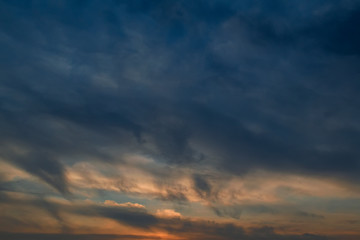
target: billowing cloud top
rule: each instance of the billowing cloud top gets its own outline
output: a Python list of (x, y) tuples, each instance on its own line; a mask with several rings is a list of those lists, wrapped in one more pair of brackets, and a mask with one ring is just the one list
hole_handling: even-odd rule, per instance
[(0, 239), (134, 239), (358, 239), (360, 234), (360, 177), (360, 71), (360, 5), (358, 1), (317, 0), (313, 1), (258, 0), (232, 1), (209, 0), (189, 1), (40, 1), (1, 0), (0, 8)]

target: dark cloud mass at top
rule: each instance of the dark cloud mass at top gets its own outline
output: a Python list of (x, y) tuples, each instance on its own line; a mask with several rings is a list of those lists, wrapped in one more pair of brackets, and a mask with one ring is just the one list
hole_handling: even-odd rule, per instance
[(142, 0), (120, 1), (50, 1), (0, 0), (0, 239), (206, 239), (283, 240), (358, 239), (360, 162), (360, 44), (360, 2), (353, 0), (293, 0), (248, 0), (148, 1)]
[[(0, 1), (0, 150), (1, 158), (40, 178), (62, 193), (68, 194), (64, 165), (75, 163), (76, 159), (93, 157), (104, 162), (120, 161), (105, 150), (111, 147), (125, 153), (141, 153), (171, 165), (202, 167), (211, 166), (239, 175), (258, 168), (279, 171), (331, 176), (352, 181), (359, 181), (360, 103), (359, 99), (360, 87), (359, 31), (358, 27), (360, 6), (357, 1), (137, 1)], [(207, 195), (211, 189), (204, 177), (194, 175), (194, 184), (200, 195)]]
[[(152, 3), (145, 1), (106, 2), (88, 1), (64, 1), (59, 3), (40, 1), (1, 1), (1, 127), (2, 157), (44, 180), (63, 193), (67, 191), (59, 158), (97, 154), (106, 161), (111, 156), (101, 150), (103, 146), (119, 147), (125, 151), (138, 151), (154, 155), (157, 159), (175, 164), (215, 164), (234, 173), (242, 173), (254, 168), (272, 168), (285, 171), (302, 171), (314, 174), (334, 174), (340, 177), (357, 178), (359, 171), (359, 95), (358, 16), (359, 6), (353, 1), (316, 1), (308, 6), (302, 0), (291, 3), (284, 1), (244, 1), (240, 3), (229, 1), (157, 1)], [(15, 147), (26, 149), (21, 157)], [(156, 147), (149, 150), (149, 143)]]

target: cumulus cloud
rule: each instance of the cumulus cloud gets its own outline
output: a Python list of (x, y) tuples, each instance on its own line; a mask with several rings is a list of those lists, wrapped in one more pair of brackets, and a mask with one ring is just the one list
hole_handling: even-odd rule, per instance
[(172, 209), (158, 209), (155, 214), (156, 215), (160, 217), (167, 218), (176, 218), (181, 217), (181, 214)]
[(126, 207), (135, 208), (145, 208), (145, 206), (141, 205), (142, 204), (128, 202), (126, 203), (118, 203), (114, 201), (110, 200), (105, 200), (104, 203), (105, 205), (110, 206)]

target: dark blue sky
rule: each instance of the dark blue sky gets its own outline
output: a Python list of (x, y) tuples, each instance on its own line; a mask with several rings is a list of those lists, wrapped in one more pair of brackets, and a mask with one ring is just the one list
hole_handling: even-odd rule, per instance
[[(122, 164), (129, 166), (128, 156), (141, 156), (153, 162), (134, 167), (160, 179), (172, 179), (171, 171), (188, 173), (194, 194), (219, 216), (235, 216), (237, 202), (233, 209), (221, 208), (218, 194), (217, 173), (224, 180), (230, 178), (244, 178), (259, 170), (278, 174), (326, 179), (358, 193), (360, 170), (360, 2), (351, 0), (326, 0), (216, 1), (19, 1), (0, 1), (0, 157), (2, 162), (36, 178), (37, 184), (28, 179), (16, 180), (0, 175), (0, 192), (27, 192), (69, 199), (82, 199), (71, 180), (71, 170), (80, 164), (108, 166), (108, 169), (94, 168), (106, 175), (111, 168)], [(197, 202), (185, 193), (170, 185), (167, 194), (155, 201)], [(125, 184), (117, 191), (131, 198), (134, 190)], [(153, 200), (147, 194), (137, 190), (145, 202)], [(151, 211), (140, 218), (151, 222), (153, 216)], [(102, 210), (94, 210), (97, 214), (114, 219)], [(96, 193), (99, 199), (106, 200), (101, 193)]]

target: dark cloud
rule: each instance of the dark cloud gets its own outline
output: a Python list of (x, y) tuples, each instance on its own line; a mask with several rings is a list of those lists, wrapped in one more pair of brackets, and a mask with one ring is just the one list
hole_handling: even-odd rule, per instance
[(61, 232), (63, 233), (67, 233), (71, 232), (71, 228), (67, 222), (63, 219), (60, 207), (59, 207), (55, 204), (51, 204), (51, 203), (43, 199), (40, 199), (36, 204), (42, 208), (47, 210), (48, 213), (55, 219), (56, 219), (60, 226)]
[(324, 216), (312, 213), (302, 211), (298, 211), (297, 213), (296, 211), (296, 215), (302, 217), (308, 218), (319, 219), (324, 219)]
[(324, 21), (309, 27), (310, 28), (305, 29), (303, 34), (314, 40), (315, 44), (318, 44), (326, 50), (336, 54), (345, 55), (359, 55), (360, 51), (359, 47), (357, 43), (360, 39), (360, 33), (359, 29), (355, 27), (360, 21), (359, 14), (360, 10), (357, 6), (357, 8), (346, 11), (336, 11), (335, 9), (324, 18)]
[(296, 235), (280, 235), (275, 232), (274, 228), (266, 226), (258, 228), (253, 228), (248, 231), (241, 227), (230, 223), (224, 223), (220, 224), (215, 222), (207, 221), (174, 220), (172, 222), (168, 222), (167, 226), (164, 226), (169, 232), (176, 233), (188, 239), (199, 239), (234, 240), (236, 239), (253, 240), (257, 239), (268, 240), (278, 239), (283, 240), (318, 240), (325, 240), (332, 239), (328, 237), (310, 234)]
[(71, 239), (78, 240), (97, 240), (120, 239), (128, 240), (132, 239), (139, 239), (143, 240), (160, 239), (158, 238), (144, 236), (128, 235), (122, 235), (100, 234), (40, 234), (32, 233), (34, 234), (28, 233), (29, 234), (23, 233), (0, 233), (0, 235), (1, 239), (6, 240), (16, 240), (20, 239), (33, 240), (47, 240), (51, 239), (58, 240), (73, 240)]
[(115, 206), (96, 204), (61, 204), (47, 200), (43, 197), (39, 197), (28, 199), (20, 199), (14, 198), (4, 193), (0, 193), (0, 199), (1, 203), (8, 203), (12, 205), (27, 206), (33, 206), (47, 211), (53, 218), (57, 220), (64, 233), (66, 233), (72, 230), (70, 226), (63, 220), (62, 214), (69, 213), (90, 217), (100, 217), (112, 219), (126, 225), (146, 229), (157, 224), (159, 220), (153, 215), (143, 209), (120, 206)]
[(311, 220), (311, 221), (318, 220), (322, 220), (326, 218), (322, 215), (316, 213), (298, 210), (293, 206), (288, 206), (285, 204), (278, 205), (274, 204), (270, 205), (254, 204), (230, 205), (213, 204), (211, 208), (212, 208), (215, 214), (220, 217), (230, 217), (236, 219), (240, 219), (243, 213), (251, 215), (262, 216), (267, 215), (276, 216), (286, 216), (297, 221), (304, 221)]
[(92, 208), (84, 207), (79, 207), (73, 210), (77, 214), (88, 216), (99, 216), (112, 219), (124, 224), (137, 227), (146, 228), (157, 224), (158, 220), (156, 217), (150, 214), (145, 211), (143, 211), (136, 209), (131, 209), (123, 207), (93, 206)]
[(23, 169), (36, 176), (37, 176), (55, 188), (55, 189), (64, 194), (68, 194), (67, 184), (66, 183), (66, 179), (63, 165), (59, 161), (55, 159), (50, 155), (38, 151), (33, 153), (27, 154), (24, 156), (10, 157), (11, 161)]
[[(82, 216), (93, 217), (101, 217), (115, 220), (122, 224), (156, 232), (157, 230), (166, 231), (177, 236), (189, 239), (205, 239), (228, 240), (237, 239), (252, 240), (259, 239), (268, 240), (272, 239), (291, 240), (320, 240), (337, 239), (312, 234), (286, 235), (282, 235), (277, 233), (275, 228), (268, 226), (246, 229), (233, 223), (221, 223), (214, 221), (203, 220), (187, 218), (163, 218), (148, 213), (145, 209), (141, 209), (129, 207), (104, 205), (87, 202), (77, 203), (76, 202), (63, 204), (63, 203), (33, 196), (29, 198), (17, 198), (0, 191), (0, 199), (1, 203), (5, 203), (12, 207), (22, 206), (23, 207), (34, 207), (44, 209), (48, 211), (52, 217), (59, 221), (62, 226), (68, 226), (65, 218), (61, 218), (61, 215), (69, 213)], [(91, 234), (79, 234), (64, 233), (60, 234), (12, 233), (0, 232), (1, 239), (115, 239), (153, 239), (140, 236), (111, 235)], [(42, 222), (38, 228), (43, 229), (47, 227), (46, 222)], [(17, 220), (26, 220), (26, 216), (23, 216)]]
[[(357, 1), (315, 1), (311, 3), (280, 1), (196, 1), (158, 2), (138, 1), (110, 2), (92, 1), (64, 1), (60, 3), (37, 1), (1, 1), (0, 6), (0, 100), (0, 157), (46, 182), (60, 193), (68, 196), (70, 191), (66, 177), (66, 167), (80, 161), (102, 161), (110, 164), (122, 160), (109, 150), (117, 149), (117, 153), (143, 154), (170, 166), (187, 166), (200, 172), (204, 169), (212, 168), (240, 175), (259, 168), (285, 172), (329, 176), (350, 181), (359, 181), (360, 155), (358, 144), (360, 137), (359, 64), (359, 7)], [(91, 214), (103, 216), (133, 225), (147, 227), (157, 224), (157, 219), (150, 214), (94, 207)], [(201, 198), (216, 199), (216, 192), (206, 175), (193, 175), (194, 188)], [(161, 199), (186, 201), (186, 195), (168, 189)], [(241, 230), (228, 229), (234, 239), (243, 235)], [(217, 215), (230, 215), (226, 209), (215, 209)], [(78, 214), (87, 214), (86, 210), (78, 209)], [(237, 219), (241, 213), (231, 216)]]
[(199, 196), (206, 199), (210, 197), (211, 191), (211, 187), (207, 180), (203, 177), (199, 175), (194, 175), (193, 177), (194, 183), (194, 187), (195, 191), (199, 194)]
[[(349, 112), (357, 107), (356, 93), (359, 89), (354, 81), (342, 86), (334, 76), (326, 89), (317, 89), (326, 83), (317, 79), (331, 68), (345, 76), (356, 77), (357, 58), (345, 73), (341, 66), (348, 60), (339, 58), (337, 63), (325, 62), (323, 67), (315, 69), (317, 56), (306, 60), (300, 42), (307, 38), (327, 39), (333, 43), (324, 43), (324, 49), (350, 45), (336, 36), (356, 42), (356, 10), (348, 10), (345, 4), (338, 4), (342, 12), (336, 28), (343, 34), (312, 30), (312, 34), (300, 34), (314, 22), (326, 23), (339, 15), (329, 10), (326, 14), (302, 15), (303, 24), (296, 24), (287, 11), (302, 16), (295, 6), (305, 7), (298, 1), (293, 7), (281, 0), (270, 4), (261, 1), (239, 5), (229, 2), (187, 2), (151, 4), (141, 1), (114, 5), (91, 1), (80, 4), (65, 2), (59, 5), (3, 1), (2, 6), (7, 10), (2, 17), (2, 52), (10, 58), (2, 67), (2, 131), (2, 141), (20, 143), (35, 152), (16, 164), (38, 176), (61, 192), (67, 192), (62, 164), (56, 157), (99, 154), (105, 159), (106, 153), (100, 150), (103, 145), (122, 146), (125, 151), (140, 151), (154, 154), (160, 159), (179, 164), (206, 161), (211, 154), (195, 147), (190, 143), (197, 142), (207, 149), (211, 147), (223, 168), (240, 173), (252, 168), (261, 167), (287, 170), (296, 168), (305, 171), (356, 175), (358, 171), (358, 151), (350, 145), (359, 138), (359, 131), (346, 122), (358, 120), (358, 112)], [(350, 127), (351, 135), (341, 128), (331, 128), (329, 121)], [(337, 89), (339, 85), (354, 92), (345, 98)], [(307, 7), (316, 12), (326, 5), (320, 1)], [(266, 51), (260, 40), (274, 47)], [(253, 8), (262, 9), (256, 15), (249, 15)], [(149, 151), (145, 143), (155, 144), (156, 148)], [(302, 72), (310, 65), (314, 69), (308, 74)], [(281, 61), (288, 61), (289, 70), (283, 67)], [(15, 18), (16, 10), (25, 13)], [(58, 129), (55, 124), (61, 124), (66, 129)], [(290, 55), (289, 45), (295, 49)], [(71, 128), (81, 129), (75, 134)], [(337, 5), (330, 1), (329, 8)], [(348, 110), (339, 107), (346, 104)], [(314, 87), (313, 80), (320, 82)], [(320, 148), (332, 150), (327, 153)], [(201, 43), (202, 48), (194, 47)]]
[(171, 201), (180, 203), (184, 203), (188, 202), (188, 200), (185, 194), (179, 191), (175, 191), (172, 189), (166, 189), (166, 195), (163, 195), (159, 196), (159, 199), (167, 201)]
[(216, 207), (212, 207), (216, 215), (222, 217), (230, 217), (235, 219), (239, 219), (240, 218), (243, 211), (243, 207), (239, 206), (220, 206), (222, 207), (217, 206)]
[(48, 189), (50, 188), (45, 185), (41, 184), (34, 184), (34, 182), (22, 179), (9, 181), (10, 180), (5, 179), (1, 180), (1, 174), (0, 176), (0, 191), (10, 191), (19, 192), (37, 195), (55, 195), (53, 189)]

